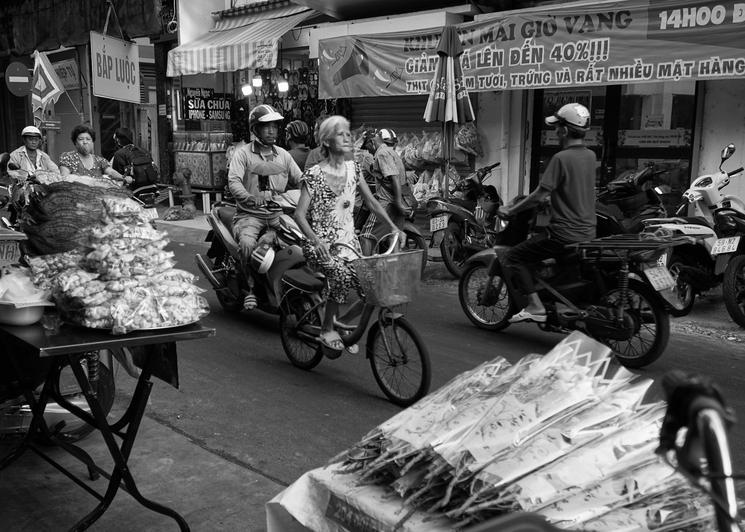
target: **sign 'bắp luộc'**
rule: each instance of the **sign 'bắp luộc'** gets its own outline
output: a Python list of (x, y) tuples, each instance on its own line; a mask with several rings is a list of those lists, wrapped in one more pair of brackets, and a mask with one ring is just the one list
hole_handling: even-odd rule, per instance
[[(745, 1), (630, 0), (612, 3), (607, 6), (590, 5), (570, 8), (555, 6), (512, 12), (482, 21), (460, 24), (457, 28), (464, 50), (460, 60), (464, 75), (460, 82), (471, 92), (618, 84), (660, 81), (745, 78)], [(326, 98), (414, 94), (429, 93), (438, 60), (439, 29), (414, 32), (336, 37), (319, 41), (319, 97)]]

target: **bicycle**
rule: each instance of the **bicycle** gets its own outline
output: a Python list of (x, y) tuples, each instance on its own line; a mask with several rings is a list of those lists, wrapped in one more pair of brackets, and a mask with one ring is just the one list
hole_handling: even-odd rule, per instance
[[(404, 318), (400, 306), (411, 300), (419, 280), (422, 251), (393, 252), (398, 242), (397, 235), (385, 253), (366, 257), (362, 256), (349, 246), (339, 243), (333, 246), (345, 246), (358, 256), (352, 261), (364, 292), (362, 313), (356, 326), (335, 322), (345, 347), (356, 344), (367, 331), (365, 348), (375, 380), (387, 398), (396, 405), (406, 407), (414, 403), (428, 393), (431, 377), (429, 353), (421, 337), (412, 324)], [(282, 278), (282, 299), (280, 305), (280, 335), (285, 354), (293, 365), (309, 371), (319, 364), (325, 354), (330, 358), (339, 358), (341, 351), (331, 352), (321, 345), (319, 338), (325, 302), (317, 283), (305, 283), (290, 272)], [(371, 322), (377, 309), (377, 318)]]

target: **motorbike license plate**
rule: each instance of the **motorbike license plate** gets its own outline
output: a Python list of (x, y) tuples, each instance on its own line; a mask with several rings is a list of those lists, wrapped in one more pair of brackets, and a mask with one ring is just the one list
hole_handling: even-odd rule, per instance
[(6, 241), (4, 242), (0, 242), (0, 266), (6, 266), (6, 265), (18, 263), (21, 255), (19, 245), (17, 241)]
[(645, 269), (644, 272), (652, 287), (657, 291), (661, 291), (669, 289), (675, 286), (675, 281), (667, 268), (663, 266), (653, 266)]
[(152, 208), (146, 208), (144, 209), (145, 215), (145, 217), (148, 221), (156, 219), (159, 217), (157, 209), (154, 207), (150, 207)]
[(440, 230), (444, 230), (447, 226), (449, 217), (446, 213), (442, 215), (439, 215), (430, 219), (430, 231), (435, 232)]
[(721, 254), (732, 253), (736, 251), (738, 247), (741, 236), (735, 236), (735, 237), (721, 238), (716, 240), (711, 250), (711, 255), (716, 255)]

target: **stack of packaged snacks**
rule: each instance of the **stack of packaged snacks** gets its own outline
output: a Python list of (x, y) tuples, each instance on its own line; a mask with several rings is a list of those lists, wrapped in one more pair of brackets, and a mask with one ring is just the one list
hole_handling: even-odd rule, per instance
[(139, 330), (179, 326), (197, 321), (209, 312), (207, 301), (200, 295), (204, 290), (195, 285), (196, 277), (189, 272), (175, 268), (173, 253), (165, 250), (168, 241), (166, 233), (154, 229), (147, 220), (141, 206), (130, 198), (109, 198), (102, 200), (105, 214), (101, 222), (90, 227), (84, 232), (80, 251), (37, 257), (30, 260), (35, 279), (48, 279), (56, 303), (65, 320), (86, 327), (110, 329), (116, 334)]

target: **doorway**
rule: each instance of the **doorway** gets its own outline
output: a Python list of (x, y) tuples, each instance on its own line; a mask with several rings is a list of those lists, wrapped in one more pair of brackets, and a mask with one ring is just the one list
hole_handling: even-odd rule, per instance
[(651, 164), (660, 172), (655, 185), (668, 185), (670, 191), (661, 197), (669, 213), (676, 208), (690, 181), (690, 172), (696, 104), (697, 86), (695, 81), (679, 81), (581, 88), (562, 90), (537, 90), (534, 94), (534, 114), (532, 144), (531, 189), (536, 186), (550, 157), (561, 149), (554, 131), (545, 125), (544, 119), (569, 102), (581, 103), (589, 109), (591, 117), (591, 128), (586, 137), (586, 145), (597, 155), (596, 188), (604, 187), (610, 180)]

